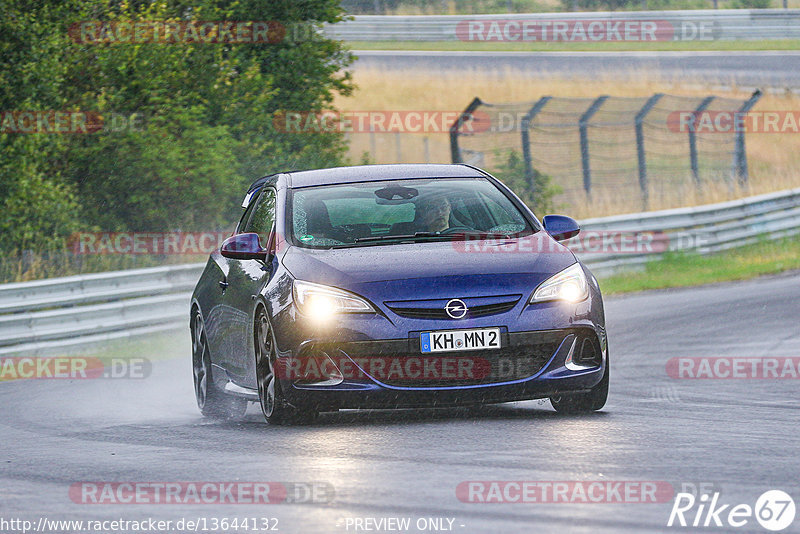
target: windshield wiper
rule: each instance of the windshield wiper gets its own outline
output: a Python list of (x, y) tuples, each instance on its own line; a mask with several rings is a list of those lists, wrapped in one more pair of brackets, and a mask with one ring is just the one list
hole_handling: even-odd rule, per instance
[(472, 229), (456, 232), (449, 235), (466, 237), (469, 236), (481, 236), (486, 238), (497, 239), (509, 239), (513, 237), (511, 234), (503, 233), (494, 233), (485, 231), (477, 230), (470, 230)]
[(355, 243), (380, 241), (387, 240), (398, 240), (433, 237), (449, 237), (449, 236), (434, 232), (417, 232), (413, 234), (392, 235), (372, 236), (359, 238), (355, 239)]
[(513, 237), (512, 235), (500, 233), (490, 233), (483, 231), (468, 229), (465, 230), (446, 234), (435, 232), (424, 232), (422, 231), (411, 234), (372, 236), (359, 238), (355, 239), (354, 243), (371, 242), (375, 242), (387, 240), (405, 240), (419, 238), (442, 238), (450, 240), (469, 240), (469, 236), (482, 236), (494, 239), (509, 239)]

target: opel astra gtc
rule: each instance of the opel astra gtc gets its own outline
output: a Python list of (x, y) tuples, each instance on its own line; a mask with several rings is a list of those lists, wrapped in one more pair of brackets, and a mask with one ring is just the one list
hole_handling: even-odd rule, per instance
[(377, 165), (282, 173), (258, 179), (245, 195), (243, 215), (234, 233), (211, 255), (192, 297), (190, 318), (195, 393), (201, 413), (212, 416), (242, 416), (249, 402), (259, 402), (268, 423), (283, 423), (312, 419), (318, 412), (349, 408), (425, 407), (479, 404), (548, 398), (558, 412), (589, 412), (604, 407), (609, 387), (609, 368), (603, 304), (597, 280), (560, 241), (576, 236), (580, 229), (573, 219), (552, 214), (540, 222), (510, 189), (482, 170), (466, 165)]

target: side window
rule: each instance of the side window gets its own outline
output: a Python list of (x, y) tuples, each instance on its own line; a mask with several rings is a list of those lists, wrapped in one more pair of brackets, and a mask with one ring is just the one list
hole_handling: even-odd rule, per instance
[(269, 234), (275, 221), (275, 209), (276, 197), (274, 189), (268, 188), (260, 196), (255, 207), (242, 232), (254, 232), (259, 234), (262, 247), (266, 247), (269, 239)]
[(252, 199), (250, 203), (244, 212), (236, 228), (236, 233), (243, 233), (246, 231), (245, 229), (254, 209), (258, 199)]

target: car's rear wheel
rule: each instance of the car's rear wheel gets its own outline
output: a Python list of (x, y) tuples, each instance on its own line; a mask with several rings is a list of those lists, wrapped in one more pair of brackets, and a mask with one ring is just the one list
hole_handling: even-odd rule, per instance
[(254, 330), (254, 340), (258, 389), (260, 404), (264, 416), (268, 423), (275, 425), (311, 422), (316, 418), (317, 413), (312, 410), (300, 410), (290, 405), (285, 399), (275, 372), (276, 366), (277, 351), (274, 334), (265, 310), (261, 307), (256, 315)]
[(609, 386), (609, 370), (610, 366), (607, 360), (605, 371), (601, 381), (588, 392), (573, 394), (568, 394), (550, 397), (551, 404), (556, 411), (562, 413), (586, 413), (596, 411), (602, 409), (607, 401)]
[(221, 418), (238, 419), (244, 415), (248, 404), (247, 400), (227, 395), (217, 390), (213, 384), (211, 361), (203, 320), (199, 310), (196, 310), (192, 320), (191, 330), (192, 334), (192, 356), (194, 388), (198, 407), (204, 416)]

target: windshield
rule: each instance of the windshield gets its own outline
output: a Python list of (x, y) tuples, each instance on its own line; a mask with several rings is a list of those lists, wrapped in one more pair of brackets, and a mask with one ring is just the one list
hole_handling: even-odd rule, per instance
[(291, 215), (293, 241), (300, 246), (322, 248), (388, 243), (411, 240), (452, 239), (460, 236), (503, 235), (523, 235), (533, 232), (531, 225), (512, 201), (486, 178), (464, 178), (460, 179), (429, 179), (399, 180), (310, 187), (295, 190), (292, 196)]

